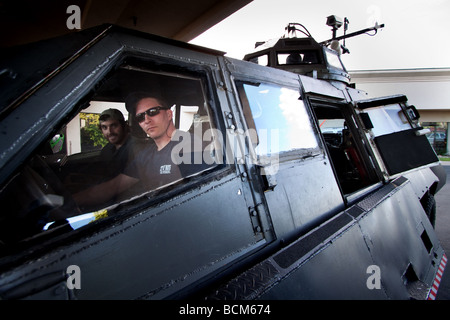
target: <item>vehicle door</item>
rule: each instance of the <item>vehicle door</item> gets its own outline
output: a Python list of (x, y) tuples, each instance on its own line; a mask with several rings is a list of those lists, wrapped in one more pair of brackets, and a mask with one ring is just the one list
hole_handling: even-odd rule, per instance
[(343, 200), (329, 161), (320, 142), (317, 130), (313, 123), (312, 116), (301, 96), (298, 76), (292, 73), (233, 60), (228, 63), (226, 67), (231, 74), (232, 83), (230, 84), (240, 111), (240, 116), (247, 139), (246, 163), (252, 175), (252, 182), (262, 185), (263, 199), (270, 213), (270, 217), (278, 240), (291, 238), (342, 208)]

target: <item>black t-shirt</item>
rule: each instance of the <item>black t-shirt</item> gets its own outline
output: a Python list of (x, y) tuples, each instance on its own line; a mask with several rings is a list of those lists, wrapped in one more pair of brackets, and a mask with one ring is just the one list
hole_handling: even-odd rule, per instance
[(145, 147), (125, 169), (123, 173), (134, 178), (139, 179), (146, 190), (151, 190), (181, 179), (185, 177), (203, 170), (208, 167), (201, 158), (201, 147), (199, 148), (198, 140), (195, 139), (193, 135), (185, 132), (178, 131), (171, 140), (162, 150), (157, 150), (156, 144), (152, 144)]
[(170, 141), (164, 148), (158, 151), (155, 144), (150, 145), (140, 152), (132, 162), (128, 165), (124, 171), (124, 174), (140, 180), (147, 190), (156, 188), (182, 178), (179, 168), (172, 162), (171, 157), (172, 149), (178, 143), (175, 141)]
[(113, 144), (109, 143), (103, 148), (100, 155), (100, 159), (102, 162), (104, 167), (101, 169), (105, 170), (105, 180), (108, 180), (114, 177), (123, 172), (123, 171), (131, 160), (134, 158), (136, 152), (137, 144), (136, 140), (130, 136), (118, 150)]

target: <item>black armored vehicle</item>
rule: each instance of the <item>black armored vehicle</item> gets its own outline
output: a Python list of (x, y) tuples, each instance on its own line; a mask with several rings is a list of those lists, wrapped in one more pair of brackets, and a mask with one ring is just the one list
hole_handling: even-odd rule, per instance
[[(286, 37), (269, 46), (261, 45), (243, 61), (226, 57), (221, 52), (113, 26), (107, 25), (3, 51), (1, 59), (0, 124), (0, 299), (416, 299), (434, 299), (436, 292), (435, 278), (440, 276), (447, 259), (433, 228), (435, 209), (434, 195), (445, 182), (445, 174), (420, 125), (418, 112), (403, 95), (367, 99), (367, 95), (353, 86), (337, 51), (311, 38)], [(121, 124), (132, 144), (123, 163), (117, 167), (102, 152), (112, 143), (102, 124), (104, 114), (123, 114), (126, 124)], [(123, 145), (111, 150), (122, 151)]]

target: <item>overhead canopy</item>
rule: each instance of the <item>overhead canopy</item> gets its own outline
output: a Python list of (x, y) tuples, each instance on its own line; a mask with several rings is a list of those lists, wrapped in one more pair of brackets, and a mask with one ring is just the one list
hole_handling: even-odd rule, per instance
[(191, 0), (187, 1), (171, 0), (41, 0), (15, 0), (13, 1), (2, 1), (0, 7), (0, 46), (4, 47), (33, 42), (62, 35), (77, 31), (68, 29), (66, 23), (73, 11), (66, 12), (69, 5), (77, 5), (81, 12), (81, 30), (107, 23), (113, 24), (186, 42), (191, 40), (252, 1), (253, 0)]
[[(198, 46), (184, 42), (141, 32), (112, 25), (105, 24), (77, 32), (50, 39), (7, 48), (0, 50), (0, 119), (11, 110), (18, 106), (25, 99), (63, 69), (69, 65), (80, 56), (104, 37), (119, 35), (139, 37), (195, 51), (217, 55), (223, 55), (223, 52)], [(110, 81), (110, 86), (103, 89), (108, 92), (108, 96), (115, 101), (124, 101), (125, 96), (121, 96), (122, 90), (131, 86), (138, 90), (140, 85), (139, 78), (137, 74), (131, 79), (129, 77), (130, 71), (127, 77), (118, 71), (118, 77)], [(155, 86), (166, 83), (167, 79), (156, 76), (152, 78)], [(194, 90), (186, 90), (193, 93), (194, 98), (196, 94)], [(170, 96), (177, 96), (174, 91)], [(150, 80), (146, 76), (146, 84)], [(169, 87), (177, 87), (173, 83)]]

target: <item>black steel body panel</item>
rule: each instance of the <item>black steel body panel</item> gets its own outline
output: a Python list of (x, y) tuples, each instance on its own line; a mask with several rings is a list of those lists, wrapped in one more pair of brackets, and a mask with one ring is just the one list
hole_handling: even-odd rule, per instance
[(386, 166), (389, 174), (393, 175), (432, 163), (435, 163), (439, 161), (430, 144), (425, 136), (418, 136), (414, 133), (418, 130), (412, 129), (407, 131), (403, 131), (377, 137), (374, 140), (377, 145)]
[[(29, 261), (25, 266), (19, 268), (21, 276), (16, 273), (2, 275), (2, 297), (7, 298), (10, 290), (15, 292), (22, 284), (23, 279), (34, 278), (33, 274), (63, 274), (69, 265), (78, 265), (82, 271), (82, 289), (75, 292), (76, 299), (161, 299), (194, 282), (218, 270), (234, 259), (247, 253), (263, 243), (261, 235), (254, 234), (248, 214), (244, 214), (247, 210), (243, 193), (237, 193), (243, 189), (241, 180), (235, 177), (225, 176), (224, 178), (178, 197), (142, 211), (104, 230), (83, 238), (75, 243), (64, 246), (39, 259)], [(227, 194), (228, 202), (227, 206), (216, 207), (216, 200), (221, 194)], [(56, 293), (50, 288), (47, 292), (47, 299), (57, 298)], [(35, 298), (27, 296), (18, 298)], [(45, 295), (39, 291), (40, 297)]]
[[(423, 240), (424, 232), (431, 237), (431, 243), (439, 244), (421, 206), (415, 201), (410, 182), (402, 176), (390, 184), (386, 185), (364, 199), (303, 236), (287, 247), (221, 287), (217, 288), (214, 293), (207, 296), (208, 299), (326, 299), (407, 299), (419, 297), (409, 292), (405, 275), (408, 268), (412, 267), (421, 285), (421, 298), (426, 298), (439, 263), (445, 253), (438, 244), (428, 249)], [(372, 289), (368, 284), (370, 273), (368, 268), (374, 265), (380, 268), (381, 287)], [(423, 263), (430, 259), (435, 263)], [(259, 281), (251, 281), (257, 277)], [(406, 200), (408, 205), (402, 205)]]
[(393, 96), (389, 96), (381, 99), (379, 98), (362, 100), (358, 100), (357, 103), (358, 108), (363, 109), (379, 106), (387, 105), (389, 104), (404, 103), (407, 101), (407, 97), (404, 95), (397, 95)]

